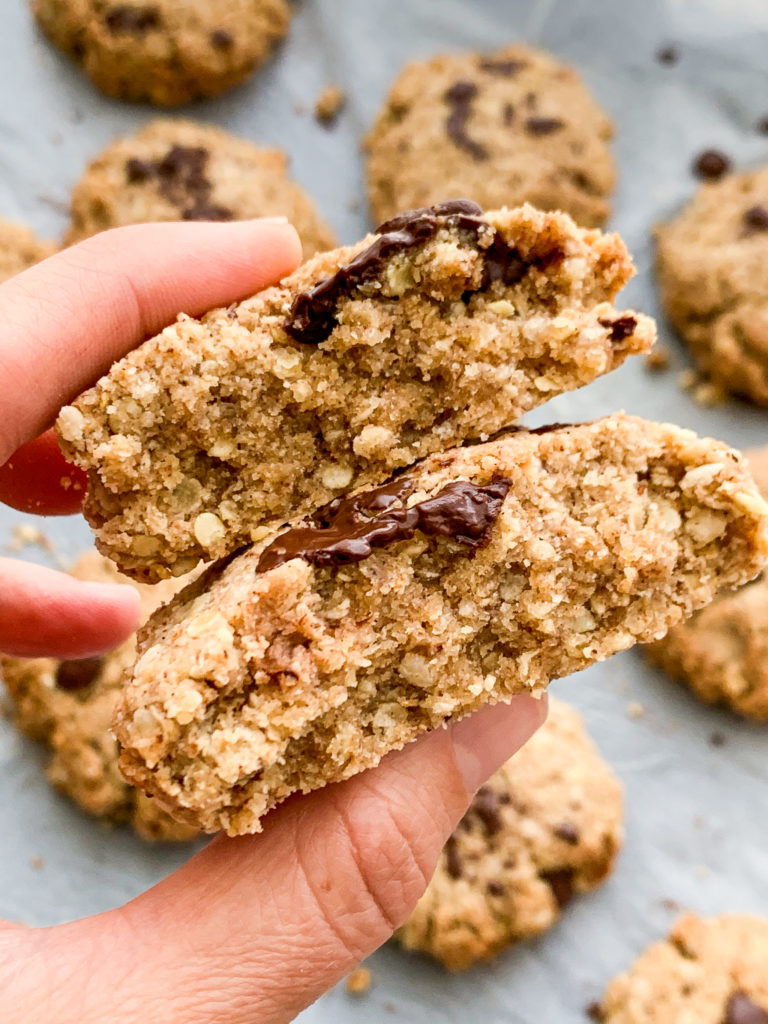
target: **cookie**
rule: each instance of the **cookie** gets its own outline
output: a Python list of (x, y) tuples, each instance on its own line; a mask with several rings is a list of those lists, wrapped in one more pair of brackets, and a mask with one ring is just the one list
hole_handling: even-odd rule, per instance
[(17, 223), (0, 219), (0, 283), (12, 277), (53, 254), (57, 247), (52, 243), (41, 241), (27, 228)]
[(76, 61), (96, 86), (109, 96), (131, 101), (148, 101), (160, 106), (173, 106), (199, 98), (217, 95), (240, 83), (267, 57), (275, 42), (287, 33), (291, 15), (287, 0), (103, 0), (29, 0), (36, 19), (50, 41)]
[(242, 220), (265, 216), (283, 215), (297, 228), (307, 257), (336, 244), (330, 229), (320, 218), (310, 198), (288, 177), (288, 159), (281, 150), (260, 148), (214, 126), (181, 120), (157, 119), (135, 135), (114, 142), (94, 160), (73, 190), (71, 202), (71, 224), (67, 240), (70, 245), (107, 228), (157, 221), (202, 220)]
[(661, 1022), (695, 1022), (699, 1024), (768, 1024), (768, 922), (756, 916), (728, 915), (708, 920), (687, 914), (677, 922), (667, 939), (648, 948), (627, 973), (618, 977), (609, 985), (600, 1005), (594, 1008), (593, 1018), (603, 1024), (657, 1024)]
[[(763, 575), (737, 592), (723, 594), (684, 623), (672, 628), (665, 638), (643, 648), (648, 659), (673, 677), (685, 683), (706, 703), (725, 705), (751, 719), (768, 723), (768, 576)], [(749, 466), (763, 496), (768, 498), (768, 447), (748, 453)]]
[(117, 363), (110, 373), (59, 415), (58, 434), (66, 456), (87, 472), (89, 481), (85, 510), (100, 549), (129, 574), (148, 580), (187, 571), (199, 560), (224, 556), (267, 528), (312, 511), (352, 487), (382, 483), (395, 470), (472, 437), (489, 436), (557, 393), (574, 389), (617, 367), (629, 354), (648, 350), (654, 339), (654, 323), (637, 313), (617, 311), (610, 303), (634, 270), (619, 236), (583, 231), (566, 215), (541, 213), (530, 207), (484, 214), (474, 203), (458, 201), (401, 215), (357, 245), (318, 255), (281, 283), (236, 306), (212, 311), (200, 321), (184, 317)]
[(721, 389), (768, 406), (768, 166), (749, 173), (729, 175), (716, 182), (703, 184), (689, 204), (673, 219), (656, 229), (656, 269), (663, 305), (671, 321), (685, 339), (700, 370)]
[(613, 126), (586, 90), (577, 74), (545, 53), (522, 46), (510, 46), (492, 55), (474, 54), (440, 56), (408, 65), (398, 77), (366, 141), (368, 193), (374, 219), (387, 219), (399, 210), (466, 195), (489, 209), (528, 202), (544, 210), (564, 210), (585, 226), (598, 227), (608, 219), (615, 173), (609, 146)]
[(122, 772), (177, 817), (210, 832), (222, 828), (233, 835), (260, 830), (262, 815), (295, 791), (307, 792), (367, 769), (423, 732), (518, 692), (540, 692), (547, 683), (642, 641), (658, 637), (725, 586), (738, 586), (758, 573), (768, 554), (768, 511), (737, 452), (678, 428), (617, 415), (590, 424), (529, 432), (520, 428), (495, 440), (434, 455), (377, 489), (358, 491), (213, 567), (153, 618), (140, 635), (138, 660), (121, 696), (115, 725)]
[[(71, 661), (59, 661), (49, 658), (26, 659), (0, 656), (3, 679), (14, 706), (14, 720), (19, 729), (32, 738), (46, 744), (53, 753), (47, 770), (51, 783), (89, 814), (119, 822), (129, 822), (144, 839), (183, 840), (195, 836), (196, 830), (172, 820), (152, 799), (125, 783), (117, 767), (118, 751), (116, 741), (109, 731), (123, 676), (135, 657), (135, 635), (105, 657)], [(71, 570), (78, 579), (101, 582), (126, 582), (105, 559), (93, 552), (81, 558)], [(138, 586), (144, 619), (179, 588), (179, 581), (172, 581), (153, 588)]]
[(490, 958), (509, 945), (539, 934), (553, 926), (574, 895), (594, 889), (608, 877), (623, 839), (622, 787), (593, 745), (578, 714), (567, 705), (551, 699), (548, 720), (535, 736), (482, 787), (443, 851), (429, 886), (407, 921), (395, 935), (406, 948), (429, 953), (450, 970), (461, 971)]

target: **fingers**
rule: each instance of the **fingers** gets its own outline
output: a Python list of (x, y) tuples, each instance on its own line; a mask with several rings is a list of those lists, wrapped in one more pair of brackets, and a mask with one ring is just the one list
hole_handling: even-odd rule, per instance
[(14, 559), (0, 559), (0, 651), (22, 657), (49, 656), (67, 659), (85, 658), (101, 654), (119, 644), (137, 627), (140, 613), (138, 594), (131, 586), (84, 582), (53, 570)]
[[(137, 1006), (157, 1024), (183, 1021), (187, 1024), (284, 1024), (386, 940), (405, 919), (431, 875), (442, 846), (467, 807), (472, 791), (517, 749), (543, 721), (547, 704), (526, 696), (474, 716), (452, 730), (439, 730), (384, 760), (379, 768), (306, 797), (290, 800), (268, 818), (263, 835), (233, 840), (218, 838), (180, 871), (120, 911), (37, 936), (37, 949), (45, 963), (62, 965), (49, 976), (57, 983), (57, 1024), (100, 1021), (108, 1006), (110, 1024), (128, 1024)], [(22, 1020), (6, 1013), (5, 1024)], [(31, 1000), (36, 998), (33, 981), (28, 983)]]
[(86, 474), (66, 461), (59, 448), (53, 431), (49, 430), (18, 449), (4, 465), (0, 466), (0, 501), (20, 511), (42, 515), (68, 515), (80, 510), (86, 486)]
[(180, 311), (195, 314), (240, 298), (275, 281), (293, 269), (300, 260), (300, 245), (295, 230), (285, 222), (265, 220), (229, 224), (205, 223), (139, 225), (105, 232), (59, 253), (0, 286), (0, 425), (0, 463), (5, 462), (18, 447), (50, 426), (59, 408), (90, 384), (130, 348), (172, 321)]

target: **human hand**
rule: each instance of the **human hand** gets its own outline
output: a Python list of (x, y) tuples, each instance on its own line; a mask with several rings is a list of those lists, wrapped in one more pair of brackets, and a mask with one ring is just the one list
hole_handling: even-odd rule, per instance
[[(0, 978), (5, 1024), (126, 1024), (140, 1016), (159, 1024), (274, 1024), (288, 1021), (381, 944), (406, 917), (428, 881), (443, 844), (466, 809), (473, 793), (543, 722), (547, 703), (524, 695), (425, 737), (385, 759), (379, 768), (305, 797), (292, 798), (267, 817), (263, 834), (237, 839), (217, 838), (177, 873), (125, 906), (92, 918), (37, 931), (0, 921)], [(276, 220), (231, 224), (167, 224), (118, 229), (81, 243), (0, 286), (4, 332), (0, 338), (0, 501), (45, 515), (77, 511), (85, 488), (82, 476), (62, 459), (49, 427), (58, 410), (133, 346), (172, 320), (180, 308), (192, 314), (235, 300), (280, 278), (298, 263), (301, 249), (293, 228)], [(22, 657), (45, 654), (68, 658), (96, 655), (119, 643), (136, 625), (139, 610), (133, 588), (84, 582), (12, 559), (0, 559), (0, 649)]]

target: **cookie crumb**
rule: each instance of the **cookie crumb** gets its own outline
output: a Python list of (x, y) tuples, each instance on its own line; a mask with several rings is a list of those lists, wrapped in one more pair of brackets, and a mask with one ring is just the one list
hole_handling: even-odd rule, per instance
[(768, 115), (765, 115), (758, 120), (756, 124), (756, 129), (759, 133), (768, 135)]
[(696, 878), (702, 881), (708, 879), (711, 875), (711, 870), (708, 866), (699, 864), (695, 868), (695, 872)]
[(656, 60), (661, 64), (670, 66), (678, 63), (680, 57), (680, 53), (678, 48), (670, 43), (659, 48), (656, 53)]
[(44, 865), (44, 859), (40, 856), (33, 856), (30, 860), (30, 867), (35, 870), (41, 870)]
[(704, 151), (695, 159), (692, 166), (693, 174), (702, 179), (712, 181), (719, 180), (732, 168), (731, 160), (720, 151), (712, 149)]
[(639, 701), (632, 701), (627, 706), (626, 712), (628, 717), (633, 720), (637, 720), (645, 716), (645, 708)]
[(585, 1015), (592, 1021), (596, 1022), (598, 1024), (604, 1020), (603, 1013), (600, 1003), (598, 1001), (594, 1001), (585, 1008)]
[(52, 542), (39, 528), (27, 523), (18, 523), (12, 529), (12, 540), (5, 545), (6, 550), (12, 553), (19, 552), (25, 547), (35, 545), (48, 552), (53, 552), (54, 546)]
[(719, 748), (725, 746), (727, 742), (727, 738), (723, 732), (715, 731), (709, 736), (709, 743), (712, 747)]
[(668, 350), (658, 342), (645, 357), (645, 364), (647, 369), (656, 372), (666, 370), (670, 364), (670, 356)]
[(663, 898), (660, 902), (663, 909), (668, 912), (677, 914), (681, 911), (681, 907), (677, 900), (669, 898)]
[(325, 87), (316, 99), (314, 111), (316, 119), (325, 126), (331, 126), (337, 119), (346, 103), (346, 94), (339, 86), (332, 84)]
[(360, 996), (367, 993), (371, 984), (371, 972), (363, 966), (358, 966), (348, 977), (346, 981), (346, 990), (348, 994), (355, 996)]

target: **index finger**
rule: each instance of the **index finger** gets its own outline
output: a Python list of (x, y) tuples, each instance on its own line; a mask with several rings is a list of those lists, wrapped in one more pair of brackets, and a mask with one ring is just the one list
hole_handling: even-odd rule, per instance
[(41, 433), (53, 421), (60, 407), (74, 398), (134, 346), (169, 323), (182, 311), (194, 315), (241, 298), (280, 279), (300, 262), (300, 243), (294, 229), (285, 220), (265, 220), (230, 223), (174, 223), (132, 226), (104, 232), (54, 256), (0, 286), (0, 465), (22, 444)]

